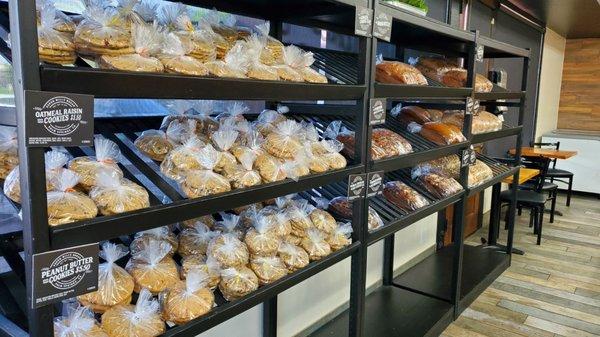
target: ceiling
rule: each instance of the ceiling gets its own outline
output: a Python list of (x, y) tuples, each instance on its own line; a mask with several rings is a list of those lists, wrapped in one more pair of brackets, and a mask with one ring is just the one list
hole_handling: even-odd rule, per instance
[(509, 2), (543, 22), (545, 22), (549, 28), (568, 38), (589, 38), (591, 37), (600, 38), (600, 0), (509, 0)]

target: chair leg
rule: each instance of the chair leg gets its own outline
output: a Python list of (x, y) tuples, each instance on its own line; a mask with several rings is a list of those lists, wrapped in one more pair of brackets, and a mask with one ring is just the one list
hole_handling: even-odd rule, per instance
[(522, 207), (519, 206), (518, 209), (518, 216), (521, 216), (522, 214)]
[(573, 176), (572, 176), (570, 177), (569, 178), (568, 188), (567, 195), (566, 206), (569, 207), (570, 207), (571, 198), (572, 192), (572, 188)]
[(552, 191), (551, 191), (550, 195), (552, 200), (551, 205), (550, 219), (549, 221), (550, 223), (554, 223), (555, 209), (556, 205), (557, 193), (557, 189), (556, 189)]
[(532, 208), (530, 210), (530, 217), (529, 226), (530, 228), (534, 226), (535, 222), (535, 217), (536, 215), (535, 210), (536, 209)]
[(539, 226), (537, 234), (537, 245), (541, 245), (542, 230), (543, 226), (543, 221), (544, 211), (545, 207), (542, 205), (540, 212), (540, 218), (538, 226)]

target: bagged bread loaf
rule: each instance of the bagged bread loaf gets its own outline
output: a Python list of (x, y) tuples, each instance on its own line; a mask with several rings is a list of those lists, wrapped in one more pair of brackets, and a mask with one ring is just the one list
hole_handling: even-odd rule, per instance
[(177, 251), (179, 247), (179, 243), (177, 237), (173, 234), (168, 226), (163, 226), (140, 232), (135, 234), (135, 238), (130, 245), (130, 250), (132, 255), (135, 255), (142, 251), (146, 249), (151, 241), (158, 241), (165, 242), (170, 245), (170, 249), (168, 255), (172, 256)]
[(163, 65), (165, 72), (196, 76), (205, 76), (209, 74), (207, 67), (198, 59), (189, 55), (195, 48), (195, 43), (193, 37), (185, 39), (185, 35), (170, 32), (163, 35), (160, 53), (158, 57)]
[(199, 270), (191, 270), (185, 281), (179, 281), (173, 284), (168, 290), (161, 294), (162, 310), (162, 315), (165, 320), (178, 324), (183, 324), (208, 313), (214, 307), (214, 296), (211, 290), (207, 287), (207, 282), (209, 278), (207, 274)]
[(105, 312), (109, 308), (118, 304), (130, 304), (131, 298), (134, 288), (134, 281), (127, 271), (116, 264), (116, 261), (127, 255), (128, 251), (124, 246), (106, 242), (102, 246), (99, 256), (106, 261), (99, 265), (98, 274), (98, 289), (93, 292), (78, 296), (77, 299), (82, 305), (89, 306), (94, 312), (101, 313)]
[(79, 176), (75, 172), (65, 169), (55, 176), (50, 183), (53, 187), (53, 190), (47, 193), (47, 201), (48, 223), (51, 227), (72, 222), (89, 219), (96, 217), (98, 210), (93, 200), (86, 195), (73, 189), (79, 180)]
[(368, 211), (368, 227), (369, 231), (372, 231), (382, 227), (384, 225), (383, 221), (378, 213), (373, 208), (369, 206)]
[(38, 35), (38, 52), (40, 61), (56, 64), (70, 64), (74, 63), (76, 57), (75, 52), (75, 47), (72, 40), (72, 35), (68, 33), (64, 33), (54, 28), (60, 25), (59, 13), (50, 2), (44, 2), (39, 9), (39, 20), (37, 29)]
[(207, 249), (207, 256), (212, 256), (223, 268), (244, 266), (249, 262), (249, 254), (247, 246), (242, 242), (233, 234), (228, 233), (226, 234), (220, 234), (211, 241)]
[(453, 125), (440, 122), (431, 122), (421, 125), (414, 123), (408, 124), (408, 130), (412, 133), (417, 133), (426, 139), (436, 144), (441, 146), (454, 144), (466, 141), (466, 139), (459, 128)]
[(306, 236), (302, 239), (301, 243), (301, 247), (306, 250), (308, 254), (311, 261), (319, 260), (331, 253), (331, 248), (325, 239), (326, 235), (321, 231), (315, 228), (310, 228), (306, 230)]
[(200, 157), (201, 150), (204, 145), (202, 141), (197, 138), (190, 138), (181, 145), (176, 147), (171, 151), (167, 155), (161, 164), (160, 168), (162, 173), (166, 176), (177, 181), (182, 181), (189, 171), (199, 170), (203, 168)]
[(157, 294), (179, 281), (179, 274), (177, 265), (173, 259), (168, 254), (171, 248), (168, 243), (160, 241), (150, 241), (146, 248), (131, 257), (126, 266), (126, 270), (130, 273), (134, 280), (135, 284), (134, 290), (139, 293), (144, 287), (154, 294)]
[[(330, 213), (339, 218), (350, 220), (352, 220), (352, 203), (347, 197), (343, 197), (339, 196), (341, 197), (336, 197), (330, 200), (328, 204), (327, 209)], [(368, 224), (369, 230), (374, 230), (383, 226), (383, 222), (381, 218), (377, 212), (373, 208), (369, 206), (368, 213)]]
[[(489, 132), (497, 131), (502, 129), (502, 121), (496, 116), (486, 111), (481, 110), (476, 113), (472, 115), (472, 121), (471, 132), (474, 134), (479, 134)], [(457, 127), (462, 129), (464, 121), (464, 112), (459, 110), (455, 111), (446, 111), (442, 119), (444, 123), (455, 125)]]
[(258, 277), (256, 275), (250, 268), (243, 266), (235, 267), (224, 269), (221, 274), (221, 281), (219, 285), (219, 289), (226, 300), (233, 301), (243, 297), (248, 294), (258, 289), (259, 283)]
[(378, 128), (372, 130), (372, 137), (371, 160), (377, 160), (389, 157), (407, 154), (413, 152), (412, 146), (405, 138), (390, 130), (382, 128)]
[(157, 161), (162, 162), (165, 158), (168, 153), (176, 146), (176, 143), (169, 138), (168, 134), (160, 130), (146, 130), (135, 140), (134, 145), (144, 154), (150, 158)]
[(461, 185), (454, 179), (450, 177), (434, 173), (426, 172), (421, 172), (413, 170), (412, 174), (413, 178), (419, 183), (429, 192), (436, 198), (445, 198), (450, 196), (459, 192), (463, 189)]
[(324, 84), (328, 83), (327, 77), (311, 67), (315, 61), (313, 52), (306, 52), (299, 48), (293, 45), (289, 45), (284, 48), (284, 62), (300, 74), (305, 82), (314, 83), (319, 83)]
[(17, 137), (16, 128), (4, 126), (0, 126), (0, 179), (5, 179), (11, 170), (12, 170), (17, 166), (19, 162)]
[(378, 55), (376, 67), (376, 82), (395, 84), (420, 85), (428, 85), (427, 79), (423, 76), (419, 70), (411, 65), (396, 61), (384, 61), (380, 55)]
[(109, 337), (98, 324), (94, 317), (94, 314), (86, 306), (77, 306), (73, 304), (69, 304), (67, 309), (63, 311), (63, 316), (54, 318), (53, 324), (54, 330), (54, 337)]
[(237, 131), (230, 129), (223, 129), (223, 128), (218, 131), (214, 132), (211, 137), (216, 150), (220, 151), (219, 152), (219, 159), (218, 163), (214, 167), (215, 172), (225, 174), (233, 172), (233, 171), (237, 165), (236, 157), (231, 153), (229, 151), (233, 146), (238, 137), (239, 133)]
[[(69, 158), (65, 153), (55, 150), (48, 152), (46, 152), (44, 156), (45, 160), (46, 184), (46, 190), (50, 191), (54, 189), (53, 182), (55, 182), (57, 177), (62, 171), (64, 165), (68, 162)], [(20, 204), (20, 179), (19, 168), (17, 165), (8, 175), (5, 180), (3, 188), (5, 196), (14, 201)]]
[(406, 213), (410, 213), (428, 205), (429, 205), (429, 201), (415, 190), (404, 183), (400, 181), (391, 181), (384, 184), (383, 194), (388, 201), (396, 206)]
[(341, 249), (351, 244), (352, 242), (351, 233), (352, 235), (353, 229), (351, 223), (347, 222), (348, 223), (337, 223), (336, 227), (333, 232), (329, 234), (326, 238), (327, 243), (330, 245), (332, 251), (336, 251)]
[[(420, 57), (416, 65), (417, 69), (427, 76), (449, 87), (466, 87), (468, 72), (459, 66), (457, 60), (438, 58), (430, 58)], [(480, 92), (488, 92), (492, 90), (493, 84), (486, 78), (480, 74), (476, 74), (475, 81), (475, 91)]]
[(468, 184), (470, 188), (471, 187), (477, 186), (493, 178), (493, 172), (489, 166), (480, 160), (476, 160), (476, 164), (469, 166)]
[(308, 254), (305, 250), (298, 246), (284, 241), (280, 245), (278, 249), (278, 256), (287, 268), (289, 273), (291, 273), (304, 267), (310, 263)]
[(418, 170), (422, 172), (430, 172), (448, 176), (456, 179), (460, 179), (460, 173), (461, 165), (459, 157), (456, 154), (447, 156), (431, 160), (426, 162), (420, 163), (413, 168), (413, 171)]
[(91, 156), (77, 157), (71, 160), (68, 165), (68, 169), (75, 171), (80, 177), (79, 185), (86, 191), (88, 191), (97, 184), (96, 180), (101, 172), (113, 174), (119, 177), (123, 177), (123, 173), (117, 164), (121, 155), (119, 148), (115, 143), (107, 139), (100, 137), (96, 137), (94, 141), (95, 156)]
[(207, 257), (203, 255), (189, 255), (182, 258), (181, 263), (181, 278), (186, 279), (188, 274), (194, 270), (200, 270), (208, 275), (207, 283), (207, 287), (213, 291), (218, 285), (220, 281), (221, 277), (221, 268), (218, 262), (211, 256)]
[(223, 176), (213, 171), (220, 160), (220, 153), (214, 149), (211, 145), (207, 145), (198, 152), (197, 158), (202, 168), (203, 169), (196, 169), (185, 172), (185, 177), (181, 183), (181, 187), (185, 194), (190, 198), (196, 198), (226, 192), (231, 190), (230, 182)]
[(250, 262), (250, 266), (258, 278), (259, 281), (259, 285), (264, 285), (272, 283), (288, 274), (288, 270), (286, 266), (282, 260), (277, 256), (257, 256), (252, 258)]
[(399, 104), (391, 110), (391, 114), (399, 120), (406, 124), (409, 124), (413, 122), (422, 125), (429, 122), (438, 121), (441, 117), (441, 111), (432, 109), (427, 109), (416, 106), (403, 106)]
[(273, 132), (268, 135), (263, 146), (266, 151), (273, 156), (284, 159), (290, 159), (295, 157), (295, 156), (302, 147), (301, 140), (302, 125), (292, 120), (287, 120), (277, 124)]
[(74, 41), (76, 50), (79, 54), (92, 56), (107, 55), (122, 55), (134, 53), (130, 33), (128, 29), (122, 25), (118, 12), (112, 8), (104, 8), (101, 2), (90, 2), (83, 14), (83, 19), (77, 26), (74, 36)]
[(149, 195), (145, 188), (136, 184), (129, 180), (107, 172), (100, 172), (96, 180), (97, 185), (91, 189), (89, 196), (95, 203), (100, 213), (104, 215), (110, 215), (127, 212), (149, 207)]
[(242, 240), (244, 236), (244, 229), (241, 222), (241, 217), (235, 214), (223, 212), (218, 213), (220, 214), (222, 220), (216, 222), (214, 230), (219, 232), (223, 234), (231, 234), (240, 240)]
[(281, 241), (276, 230), (276, 218), (265, 216), (258, 213), (254, 219), (253, 226), (246, 232), (244, 241), (249, 251), (252, 256), (274, 256), (277, 252), (277, 250)]
[(206, 255), (207, 248), (211, 240), (217, 236), (220, 232), (212, 232), (204, 223), (197, 221), (193, 228), (184, 228), (179, 234), (179, 248), (178, 253), (183, 257), (194, 255)]
[(160, 305), (157, 300), (153, 299), (151, 292), (144, 288), (141, 290), (135, 305), (129, 304), (117, 305), (109, 309), (103, 313), (101, 318), (103, 330), (107, 332), (110, 337), (156, 337), (165, 332), (165, 324), (162, 319), (160, 313)]

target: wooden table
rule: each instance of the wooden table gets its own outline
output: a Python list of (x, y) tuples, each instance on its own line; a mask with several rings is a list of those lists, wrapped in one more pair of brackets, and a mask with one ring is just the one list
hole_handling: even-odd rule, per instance
[[(540, 171), (537, 169), (533, 169), (524, 167), (520, 167), (519, 170), (519, 179), (518, 183), (519, 185), (524, 183), (529, 180), (539, 175)], [(507, 184), (511, 184), (513, 180), (513, 176), (509, 176), (502, 180), (502, 182)]]
[[(577, 151), (571, 151), (548, 149), (544, 148), (522, 147), (521, 150), (521, 155), (524, 156), (531, 157), (540, 156), (553, 159), (567, 159), (577, 155)], [(510, 155), (515, 155), (515, 148), (509, 150)]]

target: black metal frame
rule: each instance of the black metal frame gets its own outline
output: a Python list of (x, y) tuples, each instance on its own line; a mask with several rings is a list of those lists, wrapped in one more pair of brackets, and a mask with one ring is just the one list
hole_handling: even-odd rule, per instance
[[(384, 170), (388, 179), (401, 179), (410, 183), (405, 169), (420, 162), (452, 154), (459, 154), (471, 144), (516, 135), (516, 164), (520, 159), (529, 51), (458, 29), (437, 21), (417, 16), (374, 0), (314, 0), (317, 7), (309, 12), (300, 10), (305, 1), (290, 1), (288, 11), (277, 10), (280, 2), (259, 1), (263, 5), (254, 7), (251, 0), (227, 3), (207, 0), (183, 1), (198, 6), (218, 7), (222, 10), (272, 20), (272, 35), (280, 37), (282, 21), (352, 34), (347, 17), (336, 19), (336, 5), (347, 16), (355, 5), (372, 9), (375, 15), (384, 12), (393, 18), (392, 42), (425, 51), (463, 57), (469, 74), (466, 88), (403, 86), (376, 83), (374, 70), (378, 39), (360, 37), (358, 54), (356, 64), (349, 77), (342, 74), (339, 67), (330, 71), (338, 84), (313, 84), (203, 78), (163, 74), (127, 73), (79, 67), (73, 68), (39, 65), (34, 0), (9, 0), (12, 58), (14, 62), (23, 221), (24, 269), (18, 259), (13, 259), (10, 266), (21, 271), (16, 277), (25, 280), (29, 304), (31, 297), (31, 263), (33, 254), (55, 249), (117, 237), (213, 212), (267, 199), (276, 196), (307, 190), (342, 181), (350, 174)], [(43, 167), (43, 149), (25, 147), (24, 90), (37, 90), (92, 94), (96, 97), (219, 99), (250, 99), (267, 101), (354, 100), (355, 106), (312, 105), (307, 103), (290, 103), (291, 110), (307, 118), (330, 118), (343, 112), (354, 121), (357, 159), (347, 169), (302, 178), (299, 182), (284, 181), (199, 199), (184, 199), (128, 147), (132, 134), (104, 129), (98, 131), (116, 141), (131, 164), (172, 201), (168, 205), (155, 201), (151, 208), (119, 215), (98, 218), (49, 229), (46, 220), (45, 176), (33, 168)], [(430, 206), (406, 215), (378, 196), (371, 199), (355, 201), (353, 207), (353, 245), (234, 302), (219, 306), (206, 315), (187, 324), (168, 330), (165, 336), (183, 336), (199, 334), (258, 304), (263, 304), (263, 336), (277, 336), (277, 294), (346, 258), (351, 257), (349, 309), (314, 334), (319, 335), (369, 336), (393, 324), (402, 328), (407, 336), (436, 336), (475, 299), (510, 263), (516, 205), (511, 202), (507, 248), (500, 259), (495, 251), (464, 246), (463, 238), (466, 199), (510, 175), (518, 182), (518, 170), (514, 167), (493, 167), (494, 178), (479, 186), (468, 188), (468, 167), (462, 167), (460, 179), (465, 191), (438, 201), (421, 191), (432, 202)], [(471, 115), (466, 114), (463, 130), (468, 142), (444, 147), (436, 147), (406, 135), (418, 151), (408, 155), (376, 161), (369, 160), (372, 130), (368, 119), (369, 99), (386, 97), (390, 102), (415, 99), (447, 102), (442, 104), (464, 104), (468, 97), (482, 100), (482, 104), (499, 105), (498, 99), (512, 100), (501, 105), (519, 106), (519, 124), (496, 132), (479, 135), (471, 134)], [(396, 278), (393, 271), (394, 234), (418, 220), (441, 211), (454, 204), (453, 232), (454, 244), (438, 251)], [(490, 93), (475, 93), (473, 87), (477, 45), (485, 46), (485, 57), (513, 57), (525, 59), (522, 91), (510, 92), (497, 87)], [(384, 240), (383, 286), (366, 296), (367, 250), (370, 244)], [(43, 337), (52, 335), (53, 306), (27, 311), (30, 335)], [(412, 284), (406, 280), (417, 279), (428, 267), (436, 273), (445, 273), (444, 295)], [(381, 212), (385, 225), (369, 234), (367, 223), (369, 205)], [(315, 49), (317, 61), (324, 66), (330, 65), (339, 55)], [(20, 245), (0, 244), (3, 255), (13, 258)], [(478, 265), (477, 274), (466, 274), (465, 263)], [(0, 334), (13, 327), (0, 316)], [(490, 229), (490, 237), (495, 245), (497, 229)], [(373, 325), (372, 317), (385, 321), (382, 326)], [(425, 320), (415, 315), (435, 312)], [(491, 166), (497, 164), (488, 158), (480, 157)], [(336, 184), (332, 189), (339, 193), (344, 189)], [(395, 308), (392, 320), (388, 320), (390, 308)], [(155, 87), (144, 85), (151, 82), (163, 84)], [(516, 197), (516, 183), (513, 187), (513, 202)], [(396, 127), (388, 115), (390, 128)], [(21, 331), (14, 330), (13, 336), (20, 336)]]

